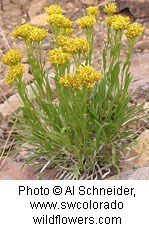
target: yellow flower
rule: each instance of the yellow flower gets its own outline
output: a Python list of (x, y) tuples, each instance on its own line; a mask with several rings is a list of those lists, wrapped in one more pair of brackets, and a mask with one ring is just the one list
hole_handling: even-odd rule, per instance
[(60, 35), (56, 37), (56, 40), (59, 46), (62, 47), (63, 47), (68, 44), (68, 41), (72, 38), (70, 38), (66, 36)]
[(68, 36), (72, 34), (73, 32), (73, 28), (62, 28), (61, 31), (61, 35), (66, 36)]
[(115, 15), (111, 15), (113, 16), (108, 16), (106, 19), (106, 21), (107, 25), (111, 26), (113, 21), (115, 20), (113, 19), (117, 16)]
[(72, 53), (79, 53), (88, 52), (89, 50), (89, 46), (87, 40), (84, 38), (79, 37), (73, 38), (62, 36), (58, 36), (56, 40), (60, 47), (62, 47), (65, 52)]
[(111, 26), (112, 26), (114, 30), (121, 30), (126, 29), (128, 25), (130, 22), (130, 18), (125, 16), (119, 15), (115, 15), (115, 17), (113, 17)]
[(86, 28), (91, 28), (96, 24), (96, 20), (94, 16), (85, 16), (81, 18), (80, 18), (77, 23), (79, 27), (83, 29)]
[(12, 84), (15, 80), (22, 77), (24, 72), (24, 66), (21, 64), (16, 64), (18, 65), (13, 65), (8, 67), (8, 76), (5, 77), (4, 80), (7, 85), (8, 85)]
[(100, 74), (91, 66), (85, 66), (83, 67), (79, 67), (76, 71), (76, 75), (70, 75), (64, 76), (64, 77), (60, 79), (60, 84), (64, 86), (65, 87), (69, 88), (80, 89), (84, 86), (88, 88), (91, 88), (95, 82), (98, 82), (101, 78)]
[(12, 65), (16, 64), (20, 62), (22, 58), (22, 55), (20, 51), (15, 49), (12, 49), (9, 51), (3, 56), (2, 61), (4, 64), (8, 65)]
[(70, 54), (63, 52), (64, 51), (60, 48), (56, 48), (56, 49), (50, 51), (49, 56), (49, 62), (52, 64), (60, 65), (65, 63), (68, 62), (69, 62), (70, 58)]
[(51, 5), (50, 7), (46, 7), (45, 10), (48, 15), (57, 14), (62, 14), (63, 13), (63, 9), (58, 5), (56, 4)]
[(48, 31), (47, 30), (36, 27), (32, 27), (29, 34), (27, 38), (31, 41), (34, 42), (38, 42), (38, 43), (44, 40), (48, 35)]
[(76, 72), (77, 77), (80, 79), (81, 79), (82, 86), (83, 85), (84, 85), (88, 88), (92, 87), (93, 84), (101, 79), (101, 77), (98, 72), (99, 71), (97, 71), (91, 66), (86, 66), (82, 67), (79, 67)]
[(125, 33), (128, 39), (129, 38), (136, 38), (142, 35), (144, 28), (140, 25), (137, 23), (133, 23), (129, 25), (126, 30)]
[(13, 37), (18, 38), (22, 38), (29, 41), (36, 42), (40, 42), (44, 40), (48, 35), (48, 34), (47, 30), (43, 29), (33, 26), (32, 26), (27, 23), (27, 24), (22, 25), (15, 28), (12, 33)]
[(80, 89), (81, 85), (81, 80), (78, 79), (76, 75), (72, 75), (68, 74), (70, 75), (65, 76), (62, 78), (60, 78), (60, 84), (64, 86), (65, 87), (69, 88)]
[(96, 16), (99, 12), (98, 7), (90, 6), (87, 8), (86, 9), (88, 17), (89, 16)]
[(117, 11), (117, 8), (116, 3), (110, 2), (112, 3), (108, 3), (104, 8), (104, 11), (109, 15), (111, 15)]
[(32, 26), (27, 23), (16, 27), (12, 32), (12, 36), (15, 38), (21, 38), (26, 39), (28, 36), (32, 27)]
[(47, 22), (53, 26), (57, 27), (70, 28), (72, 27), (72, 21), (71, 21), (63, 15), (61, 14), (53, 14), (47, 17)]

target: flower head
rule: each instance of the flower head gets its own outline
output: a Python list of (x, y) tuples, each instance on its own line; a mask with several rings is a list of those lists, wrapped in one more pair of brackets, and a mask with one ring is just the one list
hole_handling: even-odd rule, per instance
[(70, 54), (63, 52), (64, 51), (60, 48), (56, 48), (56, 49), (50, 51), (49, 56), (49, 62), (52, 64), (61, 65), (67, 62), (69, 62), (70, 58)]
[(61, 14), (53, 14), (47, 17), (47, 22), (53, 26), (58, 27), (67, 28), (71, 28), (72, 26), (72, 21), (71, 21), (63, 15)]
[(70, 75), (64, 76), (64, 77), (60, 79), (60, 84), (64, 86), (65, 87), (69, 88), (80, 89), (84, 86), (88, 88), (91, 88), (95, 82), (98, 82), (101, 78), (100, 74), (91, 66), (83, 66), (85, 67), (81, 67), (77, 68), (76, 73), (76, 75)]
[(96, 24), (96, 20), (94, 16), (85, 16), (81, 18), (80, 18), (77, 23), (79, 27), (83, 29), (86, 28), (91, 28)]
[(57, 14), (62, 14), (63, 13), (63, 9), (58, 5), (56, 4), (54, 4), (50, 6), (45, 8), (45, 10), (48, 15)]
[(128, 26), (125, 32), (125, 33), (128, 39), (129, 38), (136, 38), (142, 35), (144, 28), (140, 25), (137, 23), (133, 23), (129, 25)]
[(8, 77), (7, 75), (4, 79), (6, 84), (8, 85), (12, 84), (15, 80), (22, 77), (24, 72), (24, 66), (21, 64), (16, 64), (18, 65), (13, 65), (8, 67)]
[(58, 43), (60, 47), (62, 47), (65, 52), (72, 53), (79, 53), (88, 52), (89, 50), (89, 46), (87, 40), (84, 38), (79, 37), (73, 38), (62, 36), (58, 36), (57, 39), (57, 43)]
[(32, 26), (27, 23), (16, 27), (12, 32), (12, 36), (15, 38), (21, 38), (26, 39), (28, 36), (32, 27)]
[(87, 15), (90, 16), (94, 16), (98, 15), (99, 12), (98, 7), (90, 6), (87, 8), (86, 7)]
[(126, 29), (128, 25), (130, 22), (130, 18), (125, 16), (119, 15), (114, 15), (116, 16), (112, 18), (112, 21), (111, 26), (112, 26), (114, 30), (121, 30)]
[(114, 21), (114, 20), (116, 16), (117, 15), (114, 15), (106, 17), (106, 21), (107, 25), (111, 26), (113, 21)]
[(47, 30), (39, 28), (35, 26), (32, 26), (28, 24), (24, 24), (24, 25), (19, 26), (14, 29), (12, 33), (13, 37), (17, 38), (21, 38), (29, 41), (36, 42), (40, 42), (44, 40), (48, 35), (48, 34)]
[(117, 8), (116, 3), (110, 2), (112, 3), (108, 3), (104, 8), (104, 11), (109, 15), (111, 15), (117, 11)]
[(38, 43), (44, 40), (48, 35), (48, 31), (47, 30), (36, 27), (32, 27), (29, 34), (28, 33), (28, 38), (27, 36), (28, 40), (29, 40), (33, 42), (38, 42)]
[(69, 88), (80, 89), (81, 87), (81, 80), (76, 77), (78, 76), (74, 75), (69, 75), (71, 74), (67, 75), (62, 78), (60, 78), (60, 84), (64, 86), (65, 87)]
[(74, 28), (62, 28), (61, 31), (61, 35), (66, 36), (68, 36), (72, 34), (74, 30), (72, 29)]
[(97, 71), (91, 66), (85, 66), (83, 67), (79, 67), (76, 72), (78, 78), (82, 80), (81, 81), (82, 85), (84, 85), (88, 88), (91, 88), (93, 84), (101, 79), (100, 75), (99, 75), (98, 71)]
[(3, 56), (2, 61), (4, 64), (9, 65), (9, 66), (14, 65), (20, 62), (22, 58), (22, 55), (20, 51), (15, 49), (12, 49), (9, 51)]

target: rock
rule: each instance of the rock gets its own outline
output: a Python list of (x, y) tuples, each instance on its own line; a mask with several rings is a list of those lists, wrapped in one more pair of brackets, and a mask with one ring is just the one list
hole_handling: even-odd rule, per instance
[(130, 149), (128, 154), (126, 155), (125, 156), (124, 160), (122, 160), (120, 164), (120, 168), (123, 170), (127, 170), (134, 169), (142, 167), (149, 166), (149, 130), (145, 130), (136, 140), (136, 144), (132, 147)]
[(143, 107), (143, 108), (147, 110), (147, 113), (149, 113), (149, 102), (146, 102)]
[(12, 159), (14, 158), (7, 157), (5, 158), (3, 158), (2, 162), (0, 164), (0, 180), (33, 180), (37, 179), (37, 173), (35, 176), (34, 171), (35, 171), (33, 167), (29, 166), (22, 168), (23, 163), (16, 162)]
[(11, 157), (4, 157), (2, 161), (0, 161), (0, 180), (35, 180), (40, 179), (47, 180), (51, 180), (55, 179), (56, 173), (56, 171), (51, 169), (52, 170), (48, 170), (45, 176), (39, 177), (38, 178), (38, 173), (35, 173), (35, 168), (31, 166), (25, 166), (23, 167), (24, 162), (17, 162)]
[(142, 52), (145, 50), (149, 52), (149, 40), (142, 40), (144, 41), (141, 40), (136, 43), (134, 51), (137, 52), (137, 50), (141, 50), (139, 51)]
[(111, 1), (109, 0), (106, 0), (102, 1), (98, 4), (100, 12), (104, 13), (104, 9), (105, 5), (106, 5)]
[(18, 110), (21, 104), (21, 100), (19, 98), (18, 94), (15, 94), (13, 95), (6, 100), (5, 101), (4, 103), (0, 104), (0, 113), (3, 117), (4, 118), (8, 117), (9, 116), (16, 112), (16, 110)]
[(107, 179), (110, 180), (149, 180), (149, 167), (141, 167), (143, 168), (139, 168), (135, 170), (130, 170), (123, 172), (120, 173), (120, 175), (115, 175)]
[(135, 167), (140, 167), (149, 165), (149, 130), (146, 130), (136, 139), (137, 143), (134, 147), (133, 145), (133, 151), (137, 153), (140, 156), (136, 159), (135, 163)]
[(33, 0), (31, 3), (30, 7), (28, 11), (28, 14), (30, 18), (31, 19), (42, 11), (47, 4), (47, 0), (43, 0), (41, 1), (37, 0)]
[(1, 112), (0, 115), (0, 127), (3, 123), (3, 116)]
[(31, 18), (30, 23), (32, 25), (42, 27), (48, 25), (47, 21), (46, 23), (47, 14), (45, 13), (41, 14), (35, 16)]
[(142, 98), (146, 99), (147, 102), (149, 98), (149, 83), (148, 79), (143, 79), (141, 80), (142, 79), (135, 81), (131, 83), (130, 88), (131, 91), (133, 91), (133, 97), (134, 95), (136, 99)]
[(65, 7), (66, 7), (66, 10), (69, 10), (74, 8), (74, 6), (73, 2), (68, 2)]
[(98, 1), (96, 0), (80, 0), (82, 4), (87, 5), (85, 6), (97, 5), (98, 3)]
[(131, 66), (130, 70), (132, 74), (132, 82), (130, 86), (130, 89), (136, 89), (140, 87), (144, 89), (144, 90), (148, 90), (149, 88), (149, 72), (148, 68), (149, 60), (149, 53), (146, 53), (142, 54), (135, 54), (133, 58), (132, 59)]
[(149, 22), (144, 22), (143, 26), (144, 26), (145, 29), (149, 29)]
[[(22, 12), (21, 9), (17, 8), (14, 8), (13, 6), (13, 11), (11, 11), (11, 17), (16, 17), (21, 16)], [(10, 7), (10, 9), (11, 9), (11, 8)]]
[(147, 38), (149, 39), (149, 29), (145, 28), (145, 32), (144, 32)]
[(30, 5), (30, 1), (28, 0), (19, 0), (19, 5), (20, 3), (21, 9), (24, 11), (22, 12), (26, 12), (28, 9)]
[(23, 161), (27, 160), (27, 159), (32, 157), (33, 156), (32, 152), (27, 149), (33, 149), (33, 146), (26, 143), (21, 145), (19, 154), (15, 160), (18, 161)]
[(10, 94), (11, 96), (13, 92), (12, 88), (11, 88), (5, 84), (4, 80), (3, 79), (1, 80), (0, 78), (0, 103), (2, 103), (5, 99), (5, 98), (10, 96)]
[(129, 9), (130, 12), (134, 18), (145, 18), (149, 17), (149, 1), (147, 0), (136, 0), (138, 1), (134, 0), (117, 0), (115, 1), (118, 7), (119, 12), (126, 9)]
[[(7, 118), (9, 116), (13, 114), (20, 108), (22, 103), (20, 98), (19, 97), (18, 93), (17, 93), (13, 95), (6, 100), (5, 101), (4, 103), (0, 104), (0, 114), (1, 114), (3, 118)], [(34, 83), (31, 83), (31, 85), (27, 85), (27, 93), (29, 98), (33, 98), (34, 95), (33, 92), (32, 88), (36, 88)], [(54, 95), (55, 91), (55, 86), (53, 81), (50, 77), (52, 76), (49, 76), (49, 81), (53, 95)]]
[(144, 22), (143, 26), (144, 28), (144, 36), (145, 34), (148, 39), (149, 35), (149, 22)]
[(27, 5), (29, 1), (27, 0), (19, 0), (20, 5), (23, 6)]
[(32, 75), (29, 73), (30, 67), (28, 63), (22, 65), (24, 65), (24, 71), (25, 69), (23, 79), (25, 83), (27, 83), (33, 80), (34, 79), (33, 75)]

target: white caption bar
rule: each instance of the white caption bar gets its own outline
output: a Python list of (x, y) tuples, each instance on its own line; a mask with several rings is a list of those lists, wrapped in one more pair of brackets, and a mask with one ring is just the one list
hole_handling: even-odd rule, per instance
[(149, 191), (149, 181), (0, 181), (0, 215), (1, 227), (5, 232), (10, 231), (20, 232), (33, 231), (49, 231), (53, 228), (55, 232), (62, 231), (73, 231), (85, 229), (100, 229), (105, 231), (124, 232), (132, 230), (136, 232), (140, 232), (140, 228), (148, 228)]

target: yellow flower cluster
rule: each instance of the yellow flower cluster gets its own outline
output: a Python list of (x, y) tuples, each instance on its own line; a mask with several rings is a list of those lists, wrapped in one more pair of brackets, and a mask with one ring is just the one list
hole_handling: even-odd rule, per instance
[(15, 49), (12, 49), (9, 51), (3, 56), (2, 61), (4, 64), (9, 65), (9, 66), (14, 65), (20, 62), (21, 62), (22, 56), (21, 52), (20, 51)]
[(80, 79), (81, 79), (81, 84), (86, 86), (87, 88), (91, 88), (95, 82), (99, 81), (101, 78), (101, 77), (98, 72), (99, 71), (97, 71), (91, 66), (86, 66), (82, 67), (79, 67), (76, 72), (77, 77)]
[(137, 23), (133, 23), (129, 25), (126, 30), (125, 33), (128, 39), (129, 37), (131, 39), (132, 38), (136, 38), (142, 35), (144, 28), (140, 25)]
[(77, 23), (79, 27), (83, 29), (86, 28), (91, 28), (96, 24), (96, 20), (94, 16), (85, 16), (81, 18), (80, 18)]
[(108, 16), (106, 19), (106, 21), (107, 25), (111, 26), (113, 21), (115, 20), (113, 19), (117, 16), (115, 15), (111, 15), (113, 16)]
[(12, 36), (15, 38), (21, 38), (26, 39), (27, 38), (32, 27), (32, 26), (27, 23), (16, 27), (12, 32)]
[(64, 51), (60, 48), (56, 48), (56, 49), (50, 51), (49, 56), (49, 62), (52, 64), (60, 65), (65, 63), (68, 62), (69, 62), (70, 58), (70, 54), (63, 52)]
[(5, 77), (4, 80), (7, 85), (9, 85), (13, 83), (16, 79), (21, 78), (24, 72), (24, 66), (21, 64), (16, 64), (18, 65), (9, 66), (8, 69), (8, 76)]
[(62, 14), (63, 13), (63, 9), (58, 5), (56, 4), (54, 4), (50, 6), (45, 8), (45, 12), (49, 15), (56, 14)]
[(53, 26), (63, 28), (71, 28), (72, 26), (72, 21), (65, 17), (64, 15), (60, 14), (51, 14), (51, 15), (47, 17), (47, 22)]
[(24, 70), (24, 68), (22, 64), (20, 64), (22, 57), (22, 55), (20, 51), (15, 49), (12, 49), (9, 51), (3, 56), (2, 61), (4, 64), (8, 65), (8, 74), (4, 79), (6, 84), (9, 85), (13, 83), (17, 78), (22, 77)]
[(80, 89), (84, 86), (88, 88), (91, 88), (95, 82), (98, 82), (101, 78), (101, 77), (97, 71), (91, 66), (85, 66), (83, 67), (79, 67), (76, 71), (76, 75), (70, 75), (64, 76), (64, 77), (60, 79), (60, 84), (64, 86), (65, 87), (69, 88)]
[(88, 52), (89, 50), (89, 46), (87, 40), (84, 38), (79, 37), (73, 38), (62, 36), (58, 36), (56, 40), (57, 40), (58, 45), (66, 52), (73, 54), (74, 53), (81, 53)]
[(126, 29), (128, 25), (130, 22), (130, 18), (125, 16), (119, 15), (114, 15), (116, 16), (112, 17), (112, 21), (111, 26), (112, 26), (114, 30), (121, 30)]
[(109, 15), (111, 15), (117, 11), (117, 8), (116, 3), (110, 2), (112, 3), (108, 3), (104, 8), (104, 11)]
[(68, 36), (72, 34), (74, 30), (72, 29), (74, 28), (62, 28), (61, 31), (61, 35), (64, 36)]
[(81, 89), (81, 82), (77, 77), (76, 75), (71, 75), (69, 74), (67, 75), (62, 78), (60, 78), (60, 85), (63, 85), (64, 87), (77, 89)]
[(98, 7), (90, 6), (87, 8), (86, 9), (87, 15), (90, 16), (94, 16), (98, 15), (99, 12)]
[(30, 32), (28, 36), (28, 39), (33, 42), (38, 42), (38, 43), (44, 40), (48, 35), (48, 31), (47, 30), (36, 27), (32, 27), (32, 30), (31, 28)]
[(38, 43), (44, 40), (48, 35), (48, 34), (47, 30), (39, 28), (35, 26), (32, 26), (28, 24), (24, 24), (24, 25), (19, 26), (14, 29), (12, 33), (13, 37), (18, 38), (22, 38), (29, 41), (34, 42), (38, 42)]

